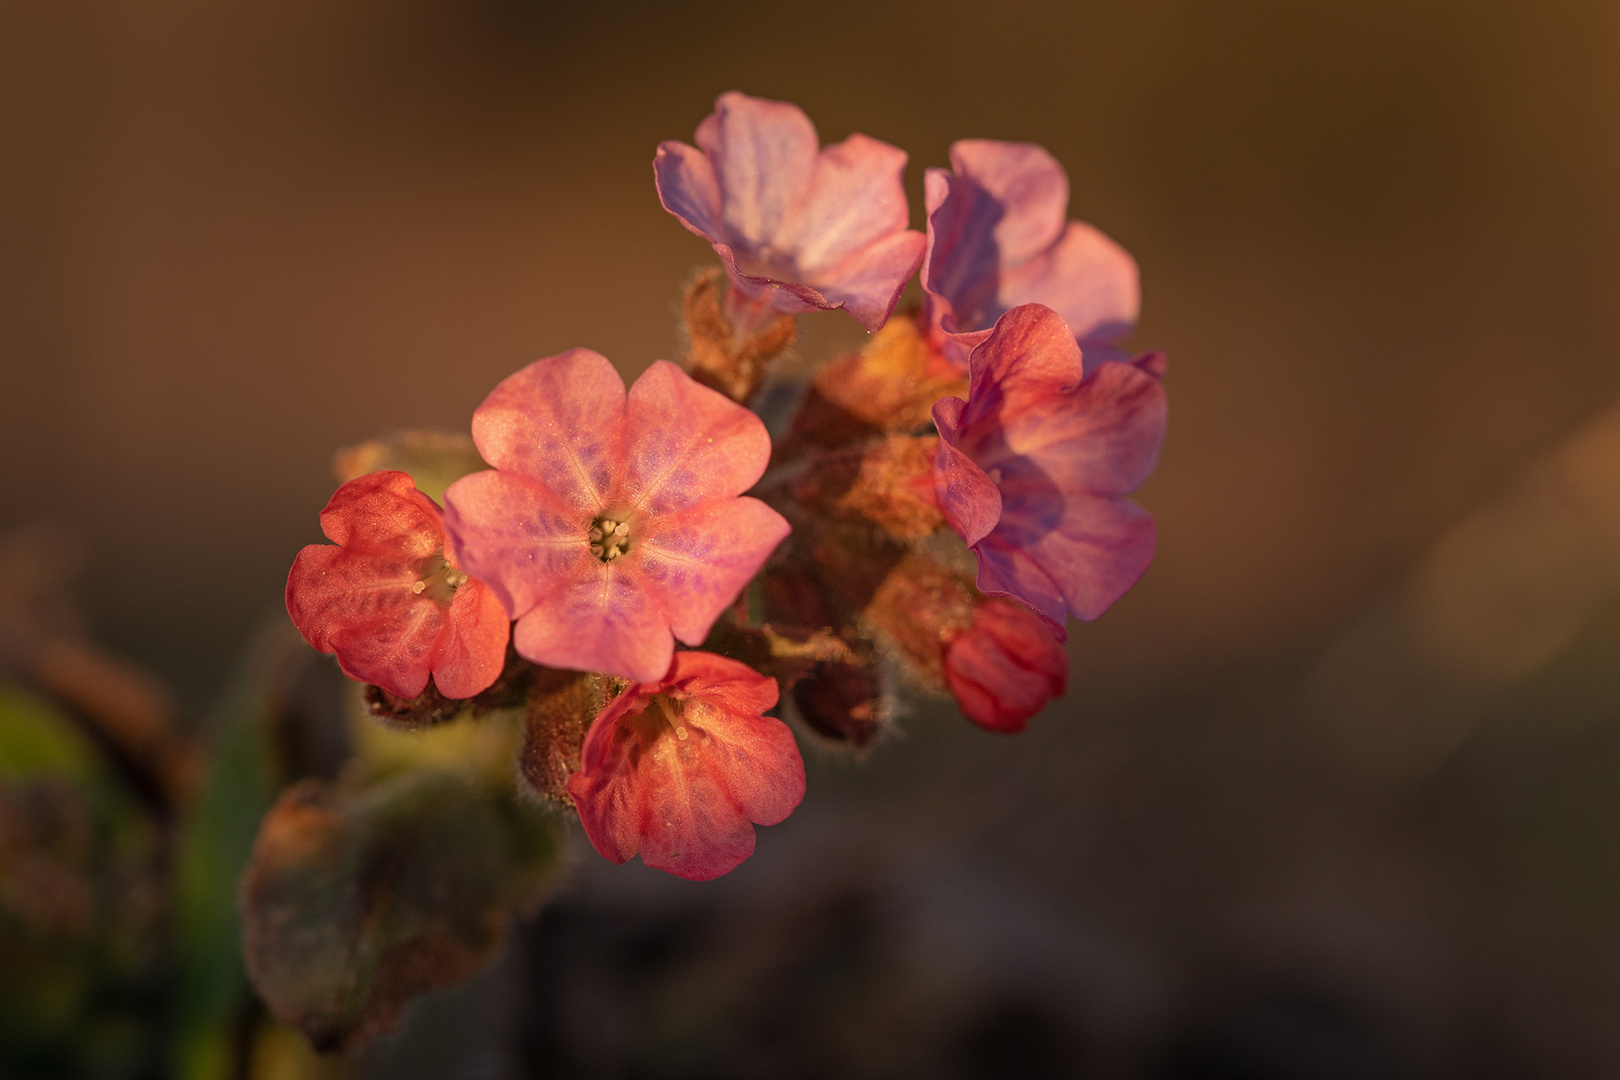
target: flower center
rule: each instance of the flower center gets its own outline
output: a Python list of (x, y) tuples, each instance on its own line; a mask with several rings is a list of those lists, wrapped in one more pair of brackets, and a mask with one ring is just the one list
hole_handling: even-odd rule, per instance
[(412, 593), (429, 598), (443, 608), (449, 605), (457, 588), (469, 578), (464, 571), (451, 567), (441, 551), (420, 561), (417, 569), (418, 579), (412, 585)]
[(603, 515), (594, 520), (588, 534), (590, 553), (605, 563), (609, 563), (627, 552), (630, 542), (628, 521), (611, 515)]

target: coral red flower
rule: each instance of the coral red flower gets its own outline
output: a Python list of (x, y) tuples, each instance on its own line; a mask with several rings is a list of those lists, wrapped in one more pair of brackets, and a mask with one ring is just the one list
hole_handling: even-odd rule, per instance
[(971, 355), (968, 401), (949, 396), (936, 403), (932, 412), (941, 438), (935, 461), (936, 494), (948, 522), (977, 553), (979, 591), (1022, 601), (1046, 619), (1061, 641), (1068, 614), (1087, 621), (1098, 616), (1135, 583), (1151, 561), (1156, 537), (1152, 517), (1124, 496), (1152, 472), (1165, 434), (1166, 404), (1154, 353), (1135, 363), (1105, 362), (1085, 375), (1079, 347), (1064, 320), (1049, 308), (1032, 303), (1009, 310)]
[(1070, 189), (1063, 167), (1038, 145), (987, 140), (962, 140), (951, 147), (952, 171), (929, 169), (925, 175), (928, 247), (921, 274), (936, 344), (952, 362), (965, 366), (970, 349), (982, 342), (997, 319), (1020, 303), (1040, 303), (1055, 309), (1068, 322), (1083, 349), (1088, 369), (1107, 359), (1126, 359), (1113, 345), (1130, 334), (1138, 316), (1140, 297), (1137, 264), (1120, 246), (1091, 225), (1065, 220)]
[(757, 416), (662, 360), (649, 367), (628, 392), (609, 360), (591, 350), (575, 349), (531, 364), (499, 384), (474, 413), (472, 432), (482, 457), (496, 468), (460, 478), (446, 493), (446, 522), (462, 566), (489, 584), (515, 620), (514, 645), (522, 656), (545, 666), (602, 672), (650, 684), (669, 669), (674, 639), (700, 645), (714, 622), (791, 530), (786, 520), (759, 500), (739, 496), (762, 475), (770, 454), (769, 436)]
[(908, 155), (893, 146), (860, 134), (822, 150), (812, 122), (797, 106), (731, 92), (720, 96), (712, 113), (697, 127), (696, 148), (673, 140), (660, 144), (655, 159), (655, 180), (662, 205), (694, 233), (712, 243), (735, 290), (787, 313), (844, 308), (871, 332), (887, 321), (905, 284), (921, 263), (925, 237), (907, 228), (908, 212), (901, 176)]
[(778, 701), (777, 683), (739, 662), (704, 652), (679, 652), (662, 680), (629, 687), (595, 719), (583, 745), (581, 766), (567, 785), (591, 843), (603, 856), (621, 864), (639, 852), (645, 864), (691, 880), (706, 880), (731, 871), (754, 851), (755, 833), (751, 823), (770, 826), (784, 820), (802, 799), (806, 787), (802, 759), (790, 730), (779, 720), (761, 715)]
[(414, 697), (424, 691), (430, 672), (439, 691), (448, 698), (468, 698), (490, 687), (503, 668), (510, 625), (500, 602), (482, 582), (469, 577), (448, 547), (438, 505), (415, 488), (410, 475), (384, 470), (360, 477), (341, 486), (321, 514), (322, 531), (335, 545), (309, 545), (297, 555), (286, 585), (286, 606), (295, 625), (313, 647), (336, 656), (344, 673), (401, 697)]
[(992, 731), (1008, 733), (1023, 731), (1028, 720), (1067, 688), (1068, 655), (1042, 619), (1024, 606), (1001, 600), (990, 600), (975, 607), (973, 626), (949, 642), (944, 653), (945, 679), (964, 713), (977, 725)]

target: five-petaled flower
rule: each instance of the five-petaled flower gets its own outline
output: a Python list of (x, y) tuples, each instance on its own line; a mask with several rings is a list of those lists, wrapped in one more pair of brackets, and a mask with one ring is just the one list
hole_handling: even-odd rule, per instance
[(739, 662), (704, 652), (678, 652), (663, 679), (630, 686), (598, 715), (585, 738), (580, 768), (567, 782), (590, 843), (604, 856), (621, 864), (639, 852), (645, 864), (693, 880), (706, 880), (731, 871), (755, 850), (753, 824), (772, 825), (784, 820), (801, 801), (805, 788), (803, 763), (791, 731), (779, 720), (761, 715), (778, 702), (777, 682)]
[(1080, 349), (1064, 320), (1050, 308), (1032, 303), (1008, 311), (970, 356), (969, 399), (943, 398), (932, 411), (941, 438), (935, 461), (936, 494), (947, 521), (978, 554), (977, 586), (986, 595), (1016, 598), (1040, 614), (1063, 641), (1066, 616), (1094, 620), (1137, 581), (1152, 559), (1156, 535), (1152, 517), (1123, 495), (1141, 485), (1156, 464), (1165, 431), (1166, 403), (1155, 353), (1133, 363), (1108, 361), (1085, 374)]
[(309, 545), (297, 555), (286, 584), (286, 606), (295, 625), (314, 648), (335, 655), (344, 673), (407, 699), (422, 693), (431, 674), (439, 691), (448, 698), (468, 698), (488, 688), (502, 671), (510, 624), (497, 597), (479, 581), (468, 576), (447, 545), (439, 507), (403, 472), (382, 470), (350, 481), (337, 490), (320, 516), (323, 533), (336, 545)]
[(995, 321), (1014, 306), (1038, 302), (1056, 310), (1067, 321), (1083, 349), (1088, 370), (1105, 360), (1127, 358), (1114, 345), (1131, 333), (1138, 315), (1140, 299), (1137, 265), (1124, 249), (1091, 225), (1066, 219), (1070, 185), (1061, 165), (1037, 144), (963, 139), (950, 147), (951, 171), (933, 168), (926, 171), (927, 251), (921, 272), (934, 344), (951, 362), (965, 366), (970, 350), (984, 340)]
[(479, 452), (495, 469), (462, 477), (446, 493), (446, 520), (458, 558), (467, 569), (490, 585), (516, 623), (513, 642), (520, 655), (545, 666), (602, 672), (646, 683), (658, 682), (669, 668), (675, 638), (696, 646), (791, 529), (784, 517), (756, 499), (741, 496), (764, 472), (770, 453), (770, 438), (757, 416), (661, 360), (649, 367), (628, 392), (609, 360), (591, 350), (575, 349), (536, 361), (500, 383), (475, 412), (471, 429)]
[(1065, 693), (1069, 663), (1066, 652), (1044, 621), (1025, 606), (994, 598), (975, 607), (973, 625), (947, 643), (943, 656), (946, 681), (967, 718), (990, 731), (1009, 733), (1023, 731), (1027, 722), (1052, 699)]
[(823, 150), (811, 120), (797, 106), (731, 92), (722, 95), (695, 133), (697, 148), (675, 141), (662, 142), (655, 157), (655, 180), (662, 205), (690, 230), (713, 244), (735, 291), (787, 313), (844, 308), (871, 332), (886, 323), (903, 288), (922, 260), (925, 236), (907, 229), (908, 211), (901, 177), (908, 155), (894, 147), (859, 133)]

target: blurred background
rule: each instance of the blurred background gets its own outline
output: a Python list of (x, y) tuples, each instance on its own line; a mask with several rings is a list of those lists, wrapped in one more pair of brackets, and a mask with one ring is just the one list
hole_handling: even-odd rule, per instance
[[(733, 88), (801, 104), (829, 142), (859, 130), (907, 149), (914, 226), (921, 228), (921, 174), (963, 136), (1039, 141), (1070, 170), (1072, 209), (1125, 244), (1142, 266), (1145, 306), (1134, 345), (1168, 350), (1171, 426), (1160, 469), (1138, 496), (1159, 520), (1160, 552), (1146, 579), (1097, 623), (1073, 627), (1071, 691), (1015, 739), (981, 733), (944, 705), (920, 707), (863, 763), (811, 751), (807, 801), (727, 880), (700, 886), (589, 856), (486, 976), (422, 1006), (361, 1065), (379, 1076), (655, 1076), (1600, 1077), (1620, 1072), (1620, 8), (1597, 0), (1357, 0), (1091, 3), (553, 4), (540, 0), (0, 1), (0, 520), (74, 565), (84, 635), (158, 676), (188, 724), (204, 723), (258, 627), (276, 623), (291, 557), (318, 534), (334, 450), (403, 426), (461, 430), (494, 382), (532, 359), (583, 344), (631, 374), (675, 351), (679, 283), (713, 255), (658, 207), (649, 162), (660, 139), (689, 139), (717, 93)], [(856, 323), (835, 313), (802, 320), (806, 356), (861, 340)]]

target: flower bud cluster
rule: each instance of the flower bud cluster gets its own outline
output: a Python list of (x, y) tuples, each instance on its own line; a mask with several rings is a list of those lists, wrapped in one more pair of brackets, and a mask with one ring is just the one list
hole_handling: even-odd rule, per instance
[[(610, 360), (582, 347), (538, 360), (499, 383), (474, 413), (470, 440), (416, 438), (407, 464), (381, 450), (347, 453), (350, 475), (320, 518), (331, 544), (304, 548), (287, 582), (287, 609), (306, 638), (368, 687), (370, 709), (391, 724), (430, 725), (489, 709), (522, 707), (528, 726), (517, 769), (534, 793), (575, 811), (597, 851), (700, 880), (728, 872), (754, 850), (754, 826), (782, 821), (804, 796), (804, 763), (786, 717), (810, 737), (862, 752), (884, 737), (903, 689), (951, 693), (970, 720), (993, 732), (1018, 731), (1067, 685), (1066, 619), (1094, 619), (1137, 581), (1153, 556), (1153, 520), (1126, 496), (1153, 470), (1166, 424), (1161, 355), (1129, 359), (1117, 348), (1137, 320), (1136, 264), (1098, 229), (1068, 219), (1064, 170), (1039, 146), (975, 140), (953, 146), (950, 170), (927, 170), (927, 233), (909, 230), (901, 150), (860, 134), (825, 148), (798, 107), (728, 92), (687, 143), (662, 143), (653, 167), (662, 206), (714, 248), (721, 265), (694, 278), (681, 302), (686, 353), (680, 365), (656, 360), (628, 389)], [(823, 362), (801, 386), (771, 367), (796, 341), (796, 315), (842, 308), (874, 334), (864, 348)], [(750, 405), (773, 378), (779, 388), (761, 400), (797, 402), (776, 444)], [(903, 290), (920, 269), (923, 303), (894, 317)]]

